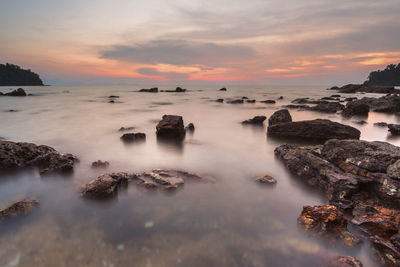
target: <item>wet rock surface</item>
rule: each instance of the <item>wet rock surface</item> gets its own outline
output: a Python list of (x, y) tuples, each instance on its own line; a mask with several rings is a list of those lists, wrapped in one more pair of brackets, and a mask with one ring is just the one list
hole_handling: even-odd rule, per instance
[(270, 104), (274, 104), (277, 102), (274, 100), (262, 100), (264, 101), (260, 101), (260, 103)]
[(275, 185), (277, 182), (275, 178), (267, 174), (259, 177), (256, 177), (256, 182), (257, 182), (264, 185)]
[(156, 129), (157, 136), (163, 138), (180, 138), (184, 137), (185, 133), (184, 125), (182, 116), (172, 115), (164, 115), (161, 121), (157, 124)]
[[(367, 97), (365, 97), (361, 99), (355, 100), (351, 102), (354, 107), (359, 107), (359, 108), (363, 105), (365, 110), (365, 105), (369, 106), (370, 110), (377, 112), (389, 113), (393, 113), (400, 112), (400, 96), (396, 95), (386, 95), (388, 96), (383, 96), (379, 98)], [(349, 102), (348, 105), (350, 104)]]
[(349, 84), (338, 88), (340, 87), (333, 87), (329, 89), (334, 90), (336, 90), (341, 93), (355, 93), (359, 92), (372, 93), (380, 93), (384, 94), (393, 93), (399, 93), (400, 91), (396, 89), (392, 86), (375, 86), (364, 84)]
[(28, 167), (33, 167), (38, 168), (41, 174), (52, 172), (69, 172), (73, 170), (74, 163), (78, 160), (76, 157), (70, 154), (61, 154), (51, 147), (43, 145), (37, 145), (30, 143), (17, 143), (9, 141), (0, 141), (0, 170), (7, 170)]
[(250, 124), (259, 125), (264, 124), (262, 123), (266, 120), (266, 116), (256, 116), (251, 119), (246, 120), (241, 123), (244, 124)]
[(123, 134), (120, 138), (123, 142), (130, 143), (135, 142), (142, 141), (146, 140), (146, 135), (143, 133), (125, 133), (127, 134)]
[(193, 123), (189, 123), (185, 128), (185, 131), (190, 132), (194, 132), (195, 128), (195, 127)]
[(267, 134), (271, 136), (290, 138), (320, 141), (325, 141), (331, 139), (359, 139), (360, 135), (360, 131), (350, 126), (330, 121), (331, 120), (315, 119), (317, 120), (312, 120), (292, 122), (280, 123), (268, 126)]
[(399, 170), (400, 148), (385, 142), (371, 142), (356, 140), (329, 140), (325, 144), (313, 146), (283, 145), (275, 149), (276, 155), (281, 158), (290, 171), (303, 179), (310, 185), (319, 187), (326, 195), (330, 204), (349, 214), (349, 219), (365, 236), (371, 243), (382, 264), (389, 266), (398, 266), (400, 262), (400, 252), (396, 237), (399, 233), (400, 217), (400, 189)]
[(329, 113), (335, 113), (341, 110), (343, 110), (344, 106), (342, 104), (335, 102), (331, 102), (323, 101), (325, 102), (321, 102), (314, 106), (308, 108), (309, 110), (318, 112)]
[(0, 210), (0, 221), (8, 218), (13, 217), (20, 215), (28, 214), (33, 208), (39, 204), (38, 200), (34, 198), (29, 198), (31, 199), (23, 199), (14, 203), (8, 207), (4, 209)]
[(244, 102), (244, 100), (242, 99), (238, 99), (236, 100), (231, 100), (226, 102), (226, 103), (231, 104), (243, 104)]
[(360, 101), (350, 101), (352, 102), (348, 102), (342, 113), (343, 116), (348, 117), (349, 117), (357, 115), (365, 116), (368, 115), (369, 111), (370, 110), (369, 105)]
[(281, 123), (292, 122), (292, 118), (288, 110), (287, 109), (284, 109), (274, 112), (268, 120), (269, 125), (273, 125)]
[(25, 96), (27, 95), (24, 89), (20, 88), (19, 88), (15, 90), (14, 90), (11, 92), (5, 93), (1, 93), (0, 95), (9, 96)]
[(145, 92), (154, 93), (158, 93), (158, 88), (156, 87), (148, 89), (140, 89), (139, 92)]
[(98, 160), (93, 162), (92, 161), (91, 167), (94, 168), (106, 168), (108, 167), (110, 163), (108, 161), (104, 161)]
[(145, 190), (166, 190), (168, 191), (175, 190), (183, 186), (185, 182), (191, 181), (206, 182), (214, 181), (213, 179), (208, 177), (204, 177), (197, 174), (179, 170), (165, 170), (157, 169), (152, 171), (140, 173), (127, 173), (123, 172), (117, 173), (105, 174), (82, 186), (79, 191), (85, 197), (99, 199), (112, 197), (116, 195), (120, 187), (127, 186), (129, 182)]
[(400, 124), (388, 124), (388, 129), (392, 135), (400, 135)]

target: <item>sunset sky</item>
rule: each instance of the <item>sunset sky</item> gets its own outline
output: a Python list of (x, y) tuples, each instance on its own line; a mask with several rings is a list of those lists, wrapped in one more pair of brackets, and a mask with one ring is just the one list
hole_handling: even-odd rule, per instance
[(48, 84), (92, 84), (179, 83), (201, 82), (224, 83), (305, 84), (340, 85), (346, 83), (364, 81), (370, 71), (383, 68), (388, 64), (400, 62), (400, 0), (371, 1), (367, 0), (284, 0), (251, 0), (247, 1), (223, 0), (204, 1), (196, 0), (150, 0), (144, 1), (116, 0), (0, 0), (0, 63), (10, 62), (37, 71)]

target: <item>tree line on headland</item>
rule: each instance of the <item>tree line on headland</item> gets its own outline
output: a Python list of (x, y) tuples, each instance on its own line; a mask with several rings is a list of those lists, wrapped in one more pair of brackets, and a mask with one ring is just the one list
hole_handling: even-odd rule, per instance
[(365, 84), (372, 85), (393, 86), (400, 86), (400, 63), (398, 64), (391, 64), (387, 66), (384, 70), (380, 70), (374, 71), (369, 74), (368, 79), (365, 83)]
[(13, 64), (8, 63), (4, 64), (0, 64), (0, 86), (42, 86), (44, 85), (39, 75), (33, 72), (29, 69), (25, 69)]

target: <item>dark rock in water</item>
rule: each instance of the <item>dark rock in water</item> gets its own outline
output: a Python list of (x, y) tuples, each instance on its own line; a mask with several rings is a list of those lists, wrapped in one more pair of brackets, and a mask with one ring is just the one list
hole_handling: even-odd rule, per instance
[(161, 121), (157, 124), (156, 128), (156, 132), (158, 137), (173, 138), (180, 138), (184, 137), (185, 133), (183, 120), (182, 116), (172, 115), (164, 115)]
[(134, 129), (137, 127), (122, 127), (117, 131), (121, 132), (125, 131), (129, 131)]
[(359, 120), (355, 121), (351, 121), (356, 124), (361, 125), (367, 124), (368, 123), (364, 120)]
[(223, 103), (224, 101), (224, 99), (220, 98), (221, 99), (217, 99), (216, 102)]
[(140, 173), (123, 173), (125, 172), (117, 173), (105, 174), (93, 180), (80, 188), (80, 193), (85, 197), (99, 199), (112, 197), (116, 195), (120, 186), (127, 186), (129, 182), (133, 182), (137, 186), (146, 190), (155, 190), (160, 189), (169, 191), (177, 189), (183, 186), (184, 183), (188, 181), (194, 181), (209, 182), (214, 180), (208, 177), (203, 177), (196, 174), (178, 170), (163, 170), (157, 169), (152, 171)]
[(156, 86), (155, 88), (145, 89), (140, 89), (139, 92), (147, 92), (154, 93), (158, 93), (158, 89)]
[(257, 101), (255, 99), (251, 100), (249, 99), (245, 101), (248, 103), (254, 103)]
[(193, 123), (189, 123), (185, 128), (185, 131), (193, 132), (195, 129), (195, 127)]
[(374, 126), (382, 127), (386, 127), (389, 125), (385, 122), (378, 122), (373, 124), (375, 125)]
[(335, 243), (339, 241), (350, 247), (353, 247), (359, 243), (360, 241), (358, 237), (348, 231), (347, 230), (347, 221), (344, 216), (342, 212), (335, 206), (331, 205), (309, 206), (304, 206), (300, 216), (298, 218), (298, 222), (306, 231), (315, 236), (324, 238), (330, 243)]
[(350, 98), (345, 98), (345, 102), (346, 101), (350, 102), (358, 99), (357, 97), (348, 97)]
[(248, 99), (248, 97), (244, 96), (241, 98), (244, 100)]
[(132, 142), (143, 141), (146, 139), (146, 135), (143, 133), (128, 133), (124, 134), (119, 138), (123, 141), (128, 143)]
[(235, 100), (227, 101), (228, 104), (243, 104), (244, 102), (244, 100), (242, 99), (239, 99)]
[(328, 102), (324, 101), (326, 102), (321, 102), (319, 103), (315, 106), (307, 108), (308, 109), (312, 111), (314, 111), (326, 113), (335, 113), (338, 111), (343, 109), (345, 107), (339, 103), (335, 102)]
[(5, 96), (25, 96), (27, 95), (25, 91), (21, 88), (16, 89), (18, 90), (14, 90), (11, 92), (2, 94)]
[(370, 110), (369, 105), (366, 104), (358, 101), (350, 101), (352, 102), (348, 102), (342, 113), (343, 116), (347, 117), (351, 117), (357, 115), (365, 116), (368, 115), (369, 111)]
[(256, 181), (262, 184), (271, 185), (273, 185), (277, 183), (276, 179), (271, 176), (267, 174), (266, 175), (259, 177), (256, 178)]
[(4, 209), (0, 210), (0, 221), (7, 218), (14, 217), (20, 215), (28, 214), (33, 208), (39, 204), (38, 200), (34, 198), (30, 198), (32, 199), (25, 199), (18, 201), (14, 203), (10, 206)]
[(333, 101), (334, 100), (338, 100), (336, 98), (332, 97), (322, 97), (321, 100), (329, 100)]
[(265, 100), (263, 101), (259, 101), (259, 102), (267, 104), (274, 104), (277, 102), (274, 100)]
[(292, 122), (292, 118), (288, 110), (286, 109), (281, 109), (283, 110), (279, 110), (273, 113), (271, 117), (268, 119), (269, 125), (273, 125), (281, 123)]
[(108, 161), (104, 161), (98, 160), (94, 162), (93, 161), (91, 165), (92, 167), (93, 168), (107, 168), (109, 166), (109, 162)]
[(316, 119), (317, 120), (300, 121), (294, 122), (278, 123), (280, 124), (269, 125), (267, 131), (268, 135), (279, 137), (302, 139), (320, 141), (325, 141), (331, 139), (359, 139), (360, 135), (360, 131), (350, 126), (342, 124), (328, 120)]
[(284, 105), (286, 106), (281, 106), (288, 109), (294, 109), (307, 110), (311, 107), (307, 105)]
[(119, 96), (115, 95), (111, 95), (107, 98), (119, 98)]
[(77, 159), (76, 157), (70, 154), (61, 154), (51, 147), (42, 145), (37, 145), (30, 143), (17, 143), (9, 141), (0, 141), (0, 170), (16, 169), (26, 167), (34, 167), (38, 168), (41, 174), (60, 171), (61, 172), (73, 171), (73, 166)]
[(376, 112), (380, 112), (391, 113), (400, 112), (400, 96), (394, 95), (391, 95), (387, 96), (383, 96), (379, 98), (367, 97), (349, 102), (348, 105), (350, 104), (355, 105), (368, 105), (370, 109)]
[(285, 97), (281, 96), (276, 99), (278, 100), (283, 100), (284, 98)]
[(161, 92), (187, 92), (185, 91), (187, 90), (180, 87), (176, 87), (176, 89), (174, 90), (165, 90)]
[(397, 160), (396, 162), (388, 166), (387, 170), (387, 174), (390, 178), (398, 180), (400, 180), (400, 160)]
[(226, 88), (223, 88), (219, 89), (219, 91), (227, 91), (227, 89)]
[(332, 259), (325, 265), (322, 267), (363, 267), (362, 263), (357, 259), (351, 256), (339, 256), (337, 257)]
[(388, 124), (388, 129), (392, 135), (400, 135), (400, 124)]
[(393, 93), (399, 93), (400, 91), (396, 89), (392, 86), (375, 86), (364, 84), (347, 84), (349, 85), (341, 86), (343, 87), (332, 89), (338, 91), (341, 93), (355, 93), (359, 92), (370, 93), (380, 93), (384, 94)]
[(255, 116), (254, 118), (243, 121), (242, 124), (264, 124), (262, 123), (266, 120), (266, 116)]
[(297, 104), (318, 104), (322, 102), (326, 102), (327, 101), (319, 100), (314, 100), (307, 97), (308, 98), (299, 98), (295, 99), (290, 103)]
[(109, 100), (108, 103), (115, 103), (115, 101), (113, 100)]
[(334, 94), (332, 95), (331, 96), (331, 97), (336, 98), (340, 97), (342, 96), (338, 94)]

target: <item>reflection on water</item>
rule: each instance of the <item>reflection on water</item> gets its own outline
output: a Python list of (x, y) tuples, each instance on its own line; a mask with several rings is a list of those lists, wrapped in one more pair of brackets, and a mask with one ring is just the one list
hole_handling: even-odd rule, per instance
[[(367, 245), (353, 249), (329, 246), (322, 240), (308, 237), (296, 228), (296, 219), (303, 205), (325, 203), (326, 199), (317, 191), (290, 174), (274, 156), (273, 149), (287, 140), (267, 138), (265, 126), (241, 125), (241, 121), (260, 115), (269, 116), (282, 105), (288, 104), (293, 98), (313, 96), (317, 98), (332, 94), (318, 87), (232, 87), (226, 92), (218, 91), (219, 87), (211, 87), (201, 92), (194, 86), (187, 86), (191, 91), (179, 94), (160, 93), (156, 94), (133, 92), (140, 87), (41, 87), (23, 88), (36, 97), (12, 98), (0, 97), (0, 110), (16, 110), (20, 112), (3, 112), (0, 117), (0, 136), (13, 141), (24, 141), (49, 145), (64, 153), (74, 153), (81, 160), (71, 177), (53, 176), (40, 177), (36, 171), (28, 170), (0, 174), (0, 202), (4, 206), (22, 197), (37, 197), (41, 203), (30, 215), (3, 222), (0, 227), (0, 266), (269, 266), (320, 266), (325, 259), (340, 254), (353, 255), (362, 260), (365, 266), (373, 266)], [(80, 185), (107, 172), (139, 172), (156, 168), (182, 169), (214, 177), (217, 183), (188, 183), (179, 191), (173, 194), (162, 192), (143, 192), (133, 185), (126, 186), (110, 201), (90, 201), (82, 199), (76, 190)], [(392, 138), (384, 128), (373, 126), (373, 122), (399, 123), (399, 116), (372, 113), (366, 118), (345, 119), (338, 115), (291, 110), (293, 120), (326, 118), (357, 127), (362, 133), (362, 139), (388, 141), (399, 146), (400, 139)], [(155, 125), (164, 114), (182, 115), (186, 124), (194, 122), (196, 129), (183, 140), (176, 142), (156, 139)], [(132, 125), (136, 127), (129, 132), (144, 132), (147, 140), (139, 144), (127, 145), (121, 142), (119, 128)], [(273, 105), (247, 103), (235, 105), (213, 102), (219, 98), (277, 99), (281, 94), (285, 97)], [(253, 176), (269, 174), (279, 181), (274, 187), (264, 187), (253, 181)], [(110, 162), (108, 169), (91, 169), (91, 162), (103, 159)], [(111, 95), (117, 95), (121, 103), (109, 104), (106, 99)], [(352, 120), (366, 120), (368, 124), (360, 125), (352, 124)]]

